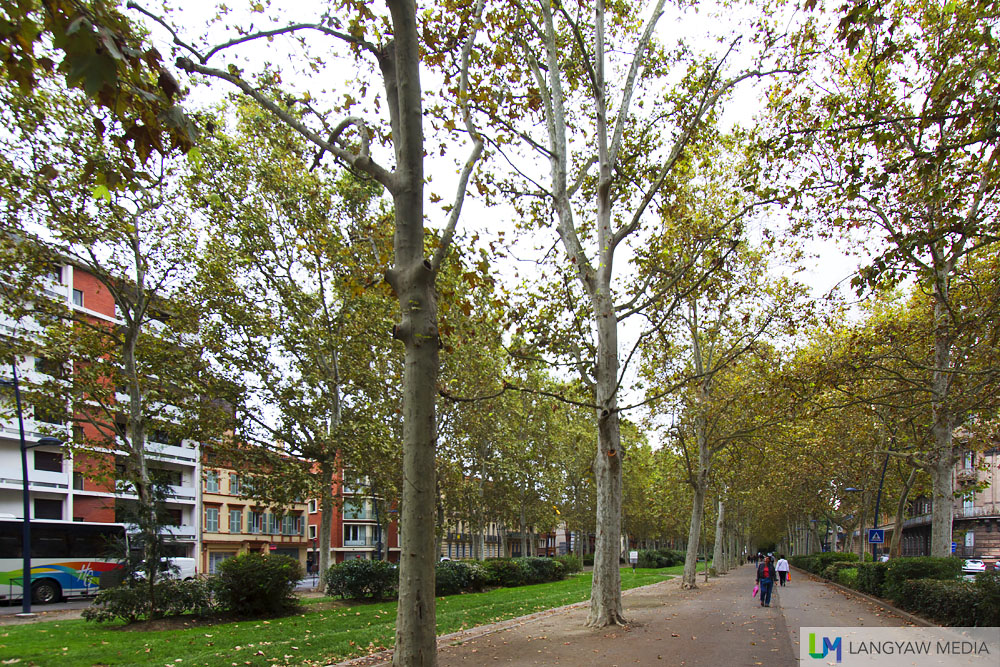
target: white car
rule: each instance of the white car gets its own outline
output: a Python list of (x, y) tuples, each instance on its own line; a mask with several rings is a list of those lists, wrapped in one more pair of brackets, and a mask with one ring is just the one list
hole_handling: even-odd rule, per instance
[(984, 572), (986, 568), (984, 562), (980, 559), (965, 559), (962, 569), (964, 573), (972, 574)]

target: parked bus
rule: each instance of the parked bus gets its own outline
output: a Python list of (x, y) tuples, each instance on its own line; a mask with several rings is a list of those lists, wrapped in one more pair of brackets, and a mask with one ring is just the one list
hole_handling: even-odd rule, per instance
[[(59, 601), (66, 597), (95, 595), (100, 588), (102, 577), (119, 579), (122, 566), (113, 553), (127, 543), (125, 528), (122, 524), (31, 520), (31, 586), (32, 602), (39, 604)], [(22, 538), (23, 522), (19, 519), (0, 518), (0, 600), (22, 599)]]

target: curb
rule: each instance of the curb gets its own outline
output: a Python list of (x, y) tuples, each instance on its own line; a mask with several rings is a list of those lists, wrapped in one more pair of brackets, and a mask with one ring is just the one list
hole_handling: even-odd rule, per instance
[[(590, 599), (583, 601), (532, 613), (528, 615), (514, 618), (492, 624), (483, 625), (438, 636), (437, 641), (438, 650), (453, 645), (458, 645), (467, 641), (503, 631), (515, 627), (543, 618), (556, 615), (590, 605)], [(386, 650), (336, 663), (332, 667), (362, 667), (391, 662), (393, 654), (393, 649)], [(671, 575), (666, 580), (622, 591), (622, 596), (625, 597), (633, 593), (671, 582), (680, 577), (676, 575)]]
[(890, 611), (915, 625), (923, 627), (944, 627), (898, 608), (881, 599), (841, 585), (833, 581), (806, 571), (796, 567), (792, 566), (795, 571), (803, 575), (824, 583), (842, 592), (865, 600), (871, 603)]

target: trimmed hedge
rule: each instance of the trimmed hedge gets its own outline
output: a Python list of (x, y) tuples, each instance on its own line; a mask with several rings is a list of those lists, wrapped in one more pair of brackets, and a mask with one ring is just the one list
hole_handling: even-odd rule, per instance
[(369, 599), (376, 601), (393, 596), (398, 585), (398, 571), (394, 564), (385, 561), (361, 559), (350, 559), (330, 567), (324, 577), (326, 595), (337, 595), (344, 599), (362, 600)]
[(681, 551), (661, 549), (659, 550), (639, 550), (637, 566), (643, 568), (661, 568), (670, 567), (683, 564), (685, 559), (685, 554)]
[(859, 570), (855, 567), (846, 567), (837, 570), (834, 580), (836, 583), (849, 588), (857, 589)]
[(823, 576), (826, 569), (834, 563), (847, 562), (855, 563), (858, 559), (857, 554), (840, 552), (824, 552), (807, 555), (802, 555), (794, 556), (789, 559), (790, 564), (798, 568)]
[(908, 580), (926, 579), (955, 581), (961, 573), (963, 560), (953, 557), (927, 557), (910, 557), (893, 559), (888, 562), (884, 581), (883, 590), (884, 595), (890, 599), (895, 600), (902, 594), (903, 584)]
[(944, 625), (953, 626), (972, 626), (977, 624), (969, 618), (975, 616), (977, 597), (974, 584), (966, 582), (926, 579), (905, 580), (896, 586), (896, 596), (893, 601), (904, 610), (915, 612), (928, 617)]
[(835, 581), (839, 583), (839, 573), (845, 570), (852, 569), (856, 571), (859, 564), (855, 562), (847, 561), (840, 561), (832, 563), (822, 570), (821, 574), (824, 578)]
[(863, 593), (877, 597), (884, 597), (884, 585), (888, 563), (878, 562), (871, 563), (867, 562), (858, 564), (857, 590)]

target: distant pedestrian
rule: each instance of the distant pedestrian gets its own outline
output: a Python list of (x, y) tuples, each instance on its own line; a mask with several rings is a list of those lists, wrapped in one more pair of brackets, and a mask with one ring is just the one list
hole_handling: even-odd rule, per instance
[(789, 564), (783, 555), (779, 555), (777, 562), (775, 564), (775, 569), (779, 576), (780, 586), (784, 587), (789, 574)]
[(756, 580), (760, 587), (760, 603), (762, 607), (769, 607), (774, 583), (777, 578), (775, 567), (771, 556), (766, 556), (761, 564), (758, 566)]

